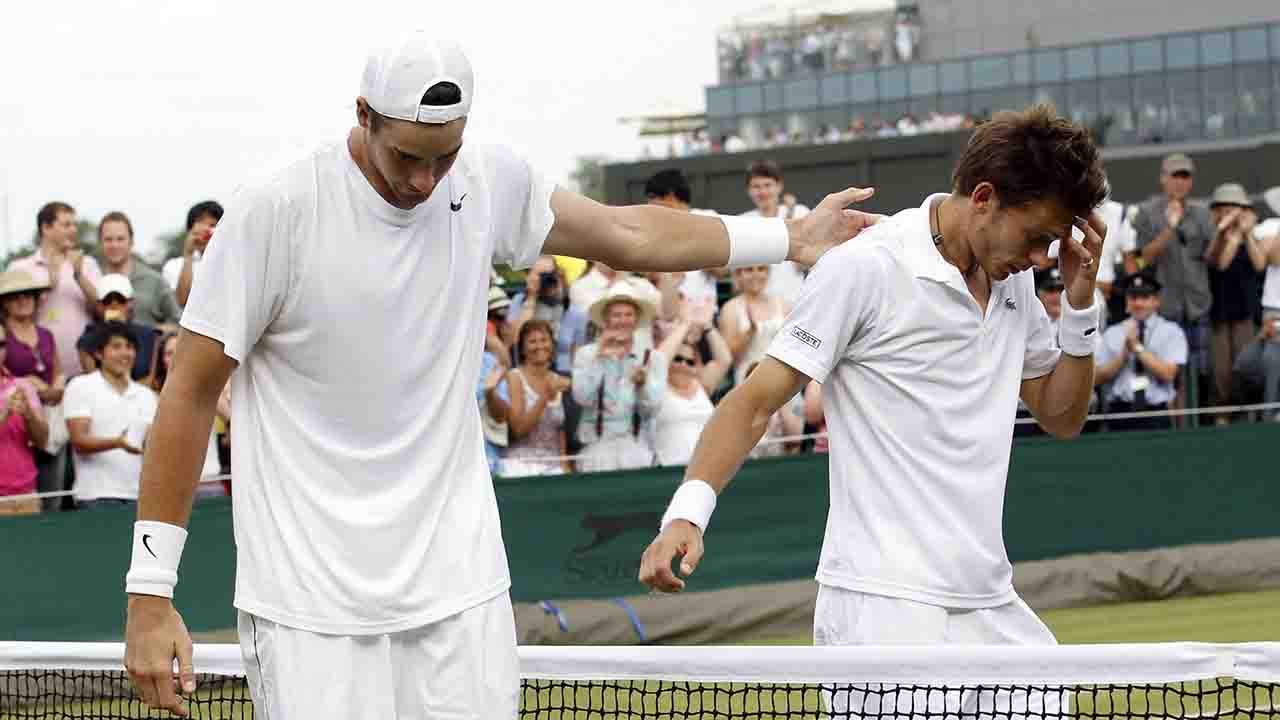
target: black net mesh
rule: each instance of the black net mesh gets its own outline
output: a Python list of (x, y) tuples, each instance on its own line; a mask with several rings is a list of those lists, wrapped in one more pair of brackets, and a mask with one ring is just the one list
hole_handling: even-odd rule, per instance
[[(940, 686), (865, 684), (806, 685), (784, 684), (725, 684), (654, 681), (587, 681), (573, 682), (524, 680), (521, 693), (521, 720), (772, 720), (810, 718), (867, 718), (941, 720), (1020, 718), (1278, 718), (1273, 702), (1280, 699), (1280, 684), (1224, 679), (1145, 685), (974, 685)], [(134, 695), (123, 672), (26, 670), (0, 672), (0, 718), (168, 718), (166, 713), (147, 709)], [(192, 718), (253, 718), (253, 706), (243, 677), (202, 675), (191, 705)]]

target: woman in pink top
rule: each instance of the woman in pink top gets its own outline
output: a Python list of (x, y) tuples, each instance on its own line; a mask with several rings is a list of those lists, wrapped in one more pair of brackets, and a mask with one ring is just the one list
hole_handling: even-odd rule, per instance
[(48, 427), (43, 415), (43, 407), (32, 385), (11, 375), (3, 366), (8, 340), (7, 335), (0, 327), (0, 515), (36, 513), (40, 509), (40, 500), (5, 501), (3, 497), (35, 493), (37, 473), (32, 446), (41, 447), (47, 442)]

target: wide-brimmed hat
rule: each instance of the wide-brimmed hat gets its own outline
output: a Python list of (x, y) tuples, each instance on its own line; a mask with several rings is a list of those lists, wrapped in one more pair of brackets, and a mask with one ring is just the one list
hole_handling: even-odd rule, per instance
[(1244, 187), (1237, 183), (1225, 183), (1217, 187), (1212, 196), (1210, 207), (1225, 205), (1243, 207), (1252, 207), (1252, 203)]
[(0, 297), (16, 294), (41, 291), (49, 289), (49, 283), (35, 280), (27, 271), (17, 270), (11, 270), (0, 273)]
[(490, 286), (487, 303), (487, 307), (489, 312), (500, 310), (507, 308), (512, 304), (510, 299), (502, 288), (496, 285)]
[(638, 324), (643, 324), (652, 320), (656, 312), (655, 307), (638, 286), (638, 282), (633, 278), (625, 278), (616, 282), (608, 288), (603, 296), (590, 306), (590, 319), (599, 326), (604, 327), (605, 310), (615, 302), (630, 302), (637, 310)]

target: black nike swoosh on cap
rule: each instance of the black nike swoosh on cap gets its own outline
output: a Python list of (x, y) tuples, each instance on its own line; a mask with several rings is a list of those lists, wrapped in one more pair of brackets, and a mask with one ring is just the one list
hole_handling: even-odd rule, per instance
[(151, 536), (148, 534), (144, 534), (142, 538), (142, 543), (147, 551), (155, 558), (158, 559), (158, 557), (150, 547), (148, 541)]

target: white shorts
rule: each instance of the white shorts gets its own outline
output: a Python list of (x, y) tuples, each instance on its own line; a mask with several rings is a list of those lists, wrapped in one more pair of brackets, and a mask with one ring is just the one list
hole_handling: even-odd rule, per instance
[[(814, 621), (814, 645), (896, 645), (900, 644), (965, 645), (1057, 645), (1051, 631), (1020, 598), (997, 607), (977, 609), (952, 609), (900, 598), (870, 594), (819, 584)], [(910, 688), (885, 683), (823, 686), (823, 704), (834, 716), (856, 718), (865, 717), (879, 720), (934, 717), (939, 715), (1018, 718), (1055, 715), (1070, 706), (1069, 691), (1044, 688), (981, 688), (934, 687), (931, 692), (917, 685)]]
[(317, 718), (341, 718), (348, 720), (488, 720), (492, 718), (514, 720), (518, 714), (519, 684), (515, 623), (509, 595), (505, 593), (448, 618), (423, 627), (391, 634), (346, 636), (320, 634), (283, 626), (242, 611), (238, 613), (238, 631), (250, 690), (255, 706), (255, 716), (263, 720), (311, 720)]
[(1056, 645), (1057, 641), (1050, 630), (1020, 598), (1000, 606), (977, 609), (953, 609), (905, 599), (861, 592), (819, 584), (814, 617), (813, 636), (815, 645), (926, 644)]

